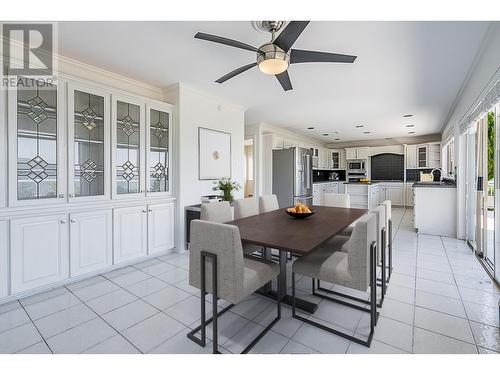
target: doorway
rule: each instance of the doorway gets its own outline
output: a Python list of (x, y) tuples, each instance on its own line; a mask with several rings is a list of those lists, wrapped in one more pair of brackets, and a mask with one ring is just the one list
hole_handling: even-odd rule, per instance
[(244, 196), (245, 198), (249, 197), (253, 197), (255, 194), (255, 181), (254, 174), (255, 176), (254, 163), (254, 138), (246, 138), (244, 141), (244, 153), (245, 161), (244, 182), (243, 186), (244, 192)]

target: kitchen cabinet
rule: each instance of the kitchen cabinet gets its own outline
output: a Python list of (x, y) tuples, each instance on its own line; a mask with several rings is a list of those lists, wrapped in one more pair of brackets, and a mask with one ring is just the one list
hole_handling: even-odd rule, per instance
[(405, 183), (405, 206), (409, 207), (413, 207), (413, 199), (414, 195), (413, 188), (413, 182), (408, 182), (410, 183)]
[(9, 225), (7, 221), (0, 221), (0, 298), (4, 297), (8, 295), (8, 285), (9, 281), (8, 262), (8, 240), (9, 236), (8, 233), (8, 229)]
[(118, 208), (114, 210), (114, 226), (113, 230), (114, 244), (113, 252), (115, 264), (122, 263), (131, 259), (138, 258), (147, 255), (147, 205), (142, 206), (138, 206), (122, 208)]
[(324, 193), (339, 193), (339, 181), (327, 181), (325, 182), (319, 182), (313, 184), (313, 205), (324, 205)]
[(69, 278), (69, 254), (68, 243), (69, 227), (67, 214), (62, 213), (26, 218), (14, 219), (10, 221), (10, 231), (11, 249), (15, 250), (10, 252), (11, 266), (11, 293), (17, 293)]
[(368, 159), (369, 153), (369, 147), (359, 147), (357, 148), (347, 148), (345, 149), (346, 155), (346, 159), (349, 160), (355, 159), (364, 160)]
[(79, 276), (85, 274), (101, 270), (112, 265), (112, 210), (99, 210), (87, 212), (70, 213), (70, 270), (71, 277)]
[(344, 150), (339, 150), (331, 149), (329, 150), (330, 154), (330, 160), (329, 169), (346, 169), (346, 151)]
[(439, 168), (441, 165), (441, 147), (439, 142), (435, 142), (431, 143), (415, 145), (408, 145), (406, 151), (406, 169), (429, 168)]
[(440, 143), (432, 143), (428, 145), (428, 149), (427, 164), (428, 168), (440, 168), (441, 166), (441, 147)]
[(428, 146), (426, 145), (419, 145), (421, 146), (417, 146), (417, 166), (420, 168), (426, 168), (427, 166), (428, 150)]
[(379, 201), (382, 202), (385, 200), (391, 200), (391, 204), (395, 206), (403, 206), (405, 201), (405, 186), (403, 182), (381, 182), (379, 190)]
[(272, 149), (283, 149), (283, 145), (284, 141), (283, 138), (274, 134), (272, 136)]
[(408, 145), (406, 149), (406, 168), (409, 169), (416, 169), (417, 167), (417, 156), (416, 158), (417, 153), (417, 149), (416, 145)]
[(168, 203), (166, 204), (157, 204), (148, 206), (148, 253), (150, 255), (166, 251), (174, 247), (174, 233), (173, 229), (174, 215), (174, 203)]
[(359, 208), (373, 210), (379, 203), (379, 194), (380, 184), (376, 183), (371, 184), (359, 183), (349, 183), (345, 185), (345, 193), (349, 194), (350, 200), (351, 208)]
[(283, 148), (286, 149), (296, 147), (298, 146), (298, 142), (296, 140), (284, 139), (283, 142)]
[(454, 186), (446, 187), (418, 186), (414, 186), (414, 226), (418, 233), (451, 237), (456, 237), (457, 227), (456, 189)]

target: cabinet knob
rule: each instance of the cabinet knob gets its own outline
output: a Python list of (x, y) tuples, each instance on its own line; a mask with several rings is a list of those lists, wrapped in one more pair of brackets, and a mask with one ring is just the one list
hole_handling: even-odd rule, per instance
[(66, 196), (62, 193), (58, 195), (59, 198), (63, 198)]
[(152, 212), (152, 209), (148, 209), (148, 212)]
[(147, 210), (145, 209), (142, 210), (143, 213), (147, 213)]
[(64, 219), (61, 219), (60, 222), (61, 224), (65, 224), (68, 222)]
[(72, 223), (76, 223), (76, 219), (71, 219), (70, 222)]
[(69, 195), (70, 198), (74, 198), (76, 196), (73, 194), (69, 194)]

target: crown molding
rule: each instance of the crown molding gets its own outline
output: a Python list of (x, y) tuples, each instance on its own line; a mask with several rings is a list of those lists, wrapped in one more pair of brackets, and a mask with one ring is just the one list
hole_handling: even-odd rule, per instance
[(423, 135), (411, 137), (395, 137), (388, 139), (369, 140), (363, 141), (336, 142), (328, 144), (328, 147), (334, 149), (339, 148), (360, 147), (369, 146), (367, 147), (388, 146), (410, 144), (418, 144), (432, 142), (441, 142), (441, 133), (436, 133), (434, 134)]

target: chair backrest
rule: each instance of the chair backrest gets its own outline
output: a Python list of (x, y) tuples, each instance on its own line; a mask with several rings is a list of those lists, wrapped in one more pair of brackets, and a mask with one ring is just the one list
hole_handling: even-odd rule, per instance
[(384, 205), (386, 209), (386, 222), (392, 218), (392, 205), (390, 200), (384, 200), (386, 201), (382, 202), (382, 205)]
[(249, 197), (251, 198), (246, 198), (234, 200), (233, 204), (234, 208), (234, 216), (236, 220), (242, 218), (259, 214), (259, 203), (258, 198), (254, 197)]
[(264, 195), (259, 198), (259, 209), (261, 213), (272, 211), (279, 209), (279, 205), (278, 203), (277, 196), (273, 194), (271, 195)]
[(225, 201), (217, 202), (201, 204), (201, 208), (200, 219), (206, 221), (221, 223), (229, 222), (233, 220), (231, 208), (229, 202)]
[(370, 247), (372, 243), (377, 240), (376, 218), (374, 213), (367, 213), (357, 220), (351, 236), (349, 240), (344, 246), (347, 246), (348, 260), (348, 265), (349, 271), (352, 277), (352, 287), (364, 291), (368, 288), (370, 276)]
[(383, 228), (386, 228), (386, 222), (385, 209), (386, 211), (385, 205), (380, 205), (371, 211), (375, 216), (376, 217), (377, 239), (377, 260), (380, 261), (382, 249), (382, 234), (381, 232)]
[[(221, 298), (226, 298), (233, 299), (237, 296), (241, 295), (243, 288), (244, 262), (243, 253), (239, 229), (237, 226), (200, 220), (193, 220), (191, 223), (191, 234), (189, 248), (190, 253), (189, 266), (189, 284), (195, 287), (201, 288), (201, 252), (204, 251), (217, 255), (217, 295)], [(205, 269), (206, 291), (210, 293), (213, 291), (212, 286), (212, 260), (207, 257)]]
[(323, 196), (323, 205), (333, 207), (350, 208), (350, 197), (348, 194), (332, 193), (324, 193)]

